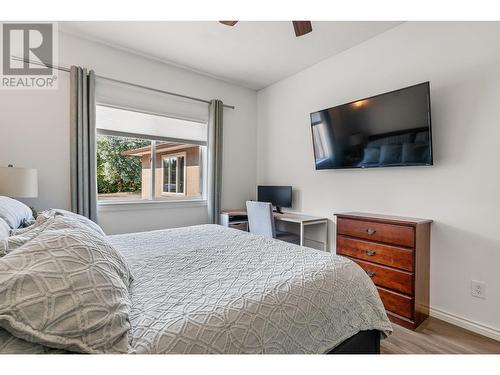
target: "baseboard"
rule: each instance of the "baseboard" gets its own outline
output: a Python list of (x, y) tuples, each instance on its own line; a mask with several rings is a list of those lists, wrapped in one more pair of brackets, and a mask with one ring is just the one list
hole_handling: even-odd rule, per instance
[(449, 323), (484, 336), (491, 338), (495, 340), (500, 341), (500, 330), (495, 328), (484, 325), (470, 320), (447, 312), (442, 310), (430, 307), (430, 314), (431, 316)]

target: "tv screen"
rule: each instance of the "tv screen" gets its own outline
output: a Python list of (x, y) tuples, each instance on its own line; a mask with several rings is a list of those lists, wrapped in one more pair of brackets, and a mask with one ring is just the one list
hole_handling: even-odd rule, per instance
[(316, 169), (368, 168), (377, 167), (406, 166), (433, 165), (432, 148), (430, 103), (430, 87), (428, 81), (417, 85), (337, 106), (310, 114), (315, 162)]
[(261, 202), (270, 202), (273, 206), (280, 207), (292, 207), (292, 186), (265, 186), (259, 185), (257, 189), (257, 200)]

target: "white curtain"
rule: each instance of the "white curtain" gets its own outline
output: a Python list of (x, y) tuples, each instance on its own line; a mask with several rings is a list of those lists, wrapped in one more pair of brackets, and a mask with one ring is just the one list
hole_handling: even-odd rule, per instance
[(70, 110), (71, 118), (70, 125), (71, 129), (70, 133), (71, 151), (71, 207), (72, 211), (87, 217), (97, 223), (97, 196), (95, 139), (96, 135), (95, 120), (95, 75), (93, 71), (89, 71), (80, 67), (72, 66), (70, 74)]
[(208, 213), (209, 223), (218, 224), (219, 222), (221, 200), (222, 176), (222, 153), (223, 131), (223, 102), (219, 100), (212, 100), (209, 107), (208, 138), (208, 190), (207, 194), (208, 204)]

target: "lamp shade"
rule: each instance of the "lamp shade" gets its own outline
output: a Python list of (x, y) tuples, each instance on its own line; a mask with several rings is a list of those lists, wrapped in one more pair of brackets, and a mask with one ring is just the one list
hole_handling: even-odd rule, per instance
[(6, 167), (0, 167), (0, 195), (17, 198), (36, 198), (38, 195), (38, 185), (37, 170), (30, 168)]

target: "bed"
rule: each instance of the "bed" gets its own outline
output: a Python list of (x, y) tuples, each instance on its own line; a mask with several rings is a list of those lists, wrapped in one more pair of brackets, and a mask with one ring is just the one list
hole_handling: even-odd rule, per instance
[[(105, 239), (123, 256), (133, 275), (128, 291), (130, 299), (128, 341), (127, 353), (150, 354), (211, 353), (378, 353), (380, 339), (390, 334), (392, 328), (374, 285), (360, 267), (346, 258), (216, 225), (199, 225), (190, 227), (109, 236)], [(63, 345), (53, 348), (27, 341), (36, 341), (30, 337), (23, 340), (0, 328), (0, 352), (45, 353), (65, 351)]]
[(135, 279), (131, 291), (132, 308), (131, 315), (133, 353), (325, 353), (362, 331), (378, 331), (386, 336), (392, 329), (372, 282), (360, 268), (349, 259), (216, 225), (202, 225), (176, 229), (110, 236), (109, 240), (124, 255), (132, 269)]

